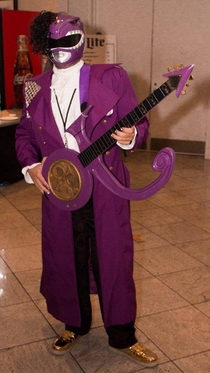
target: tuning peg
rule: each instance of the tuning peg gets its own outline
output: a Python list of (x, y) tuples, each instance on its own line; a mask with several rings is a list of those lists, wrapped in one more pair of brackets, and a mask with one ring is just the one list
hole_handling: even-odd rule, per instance
[(181, 93), (181, 95), (186, 95), (186, 90), (182, 90)]
[(181, 64), (177, 65), (174, 66), (174, 70), (178, 70), (182, 68), (184, 68), (184, 66), (182, 62)]
[(175, 65), (172, 69), (169, 65), (167, 69), (168, 71), (169, 72), (170, 72), (181, 69), (182, 68), (184, 68), (184, 64), (182, 63), (178, 65)]

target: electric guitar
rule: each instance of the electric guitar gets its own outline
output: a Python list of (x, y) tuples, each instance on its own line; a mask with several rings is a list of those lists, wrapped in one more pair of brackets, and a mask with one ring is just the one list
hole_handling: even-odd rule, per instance
[(102, 154), (108, 150), (116, 141), (112, 138), (111, 134), (123, 127), (131, 127), (139, 122), (143, 117), (172, 92), (176, 89), (176, 96), (179, 97), (181, 93), (185, 94), (184, 87), (192, 76), (193, 65), (185, 67), (182, 65), (180, 69), (166, 73), (162, 76), (169, 78), (165, 82), (122, 119), (93, 143), (88, 138), (86, 132), (86, 120), (89, 113), (93, 107), (89, 106), (71, 126), (69, 131), (76, 139), (81, 153), (65, 148), (59, 149), (50, 154), (43, 165), (43, 175), (48, 182), (50, 186), (51, 191), (48, 197), (54, 205), (64, 210), (73, 211), (83, 207), (88, 201), (91, 195), (93, 187), (93, 175), (99, 179), (111, 192), (123, 198), (130, 200), (141, 200), (149, 198), (160, 190), (168, 182), (173, 170), (175, 159), (175, 154), (172, 148), (165, 148), (158, 152), (153, 162), (153, 171), (160, 172), (160, 176), (153, 182), (147, 186), (141, 189), (131, 189), (121, 184), (104, 164)]

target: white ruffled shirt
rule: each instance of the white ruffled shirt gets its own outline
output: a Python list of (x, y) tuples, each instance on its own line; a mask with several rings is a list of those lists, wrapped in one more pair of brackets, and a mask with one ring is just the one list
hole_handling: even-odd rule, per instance
[[(51, 87), (51, 100), (52, 110), (59, 130), (64, 143), (70, 149), (75, 150), (79, 152), (79, 148), (75, 139), (72, 135), (64, 131), (81, 115), (80, 104), (79, 85), (80, 71), (84, 63), (81, 59), (77, 64), (65, 69), (59, 69), (53, 66), (53, 73)], [(72, 96), (73, 96), (72, 102), (67, 116), (67, 112)], [(66, 121), (66, 126), (64, 130), (64, 125), (63, 120)], [(76, 90), (74, 95), (73, 97), (74, 90)], [(60, 106), (60, 110), (59, 110), (58, 104)], [(61, 116), (60, 111), (62, 114), (62, 118)]]

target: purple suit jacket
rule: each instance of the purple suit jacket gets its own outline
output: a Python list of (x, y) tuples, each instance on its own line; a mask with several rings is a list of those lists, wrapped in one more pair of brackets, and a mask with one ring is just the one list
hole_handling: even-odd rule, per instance
[[(109, 191), (103, 184), (93, 177), (93, 197), (95, 220), (96, 235), (103, 301), (104, 326), (128, 323), (134, 321), (136, 316), (136, 307), (135, 288), (132, 275), (133, 271), (133, 241), (130, 220), (129, 202)], [(60, 210), (51, 203), (45, 194), (42, 199), (42, 245), (43, 267), (41, 285), (41, 292), (46, 299), (48, 310), (53, 316), (66, 324), (80, 326), (80, 312), (77, 292), (71, 212)], [(52, 70), (34, 78), (35, 88), (40, 87), (38, 92), (32, 93), (32, 97), (27, 97), (21, 120), (16, 132), (16, 148), (19, 161), (22, 167), (38, 162), (40, 152), (42, 157), (47, 156), (55, 150), (64, 147), (60, 134), (54, 119), (50, 103), (51, 97), (50, 89)], [(109, 65), (92, 65), (90, 73), (88, 104), (94, 106), (86, 121), (86, 128), (89, 139), (93, 142), (132, 110), (138, 103), (126, 71), (119, 66)], [(121, 159), (120, 148), (115, 144), (104, 156), (104, 163), (110, 168), (117, 179), (124, 185), (129, 186), (129, 174)], [(137, 128), (136, 149), (147, 137), (149, 124), (146, 117)], [(113, 108), (113, 115), (106, 115)]]

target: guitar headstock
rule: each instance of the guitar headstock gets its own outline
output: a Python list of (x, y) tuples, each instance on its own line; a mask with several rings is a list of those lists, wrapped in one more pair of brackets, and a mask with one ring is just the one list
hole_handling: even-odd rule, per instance
[(187, 94), (185, 88), (184, 90), (185, 85), (187, 88), (189, 85), (189, 80), (193, 80), (193, 76), (191, 74), (193, 69), (195, 65), (193, 64), (189, 66), (186, 67), (185, 68), (183, 64), (177, 65), (176, 65), (172, 71), (172, 68), (168, 67), (169, 72), (163, 75), (165, 77), (169, 78), (169, 82), (171, 86), (175, 89), (176, 89), (176, 96), (179, 97), (181, 93), (183, 95)]

